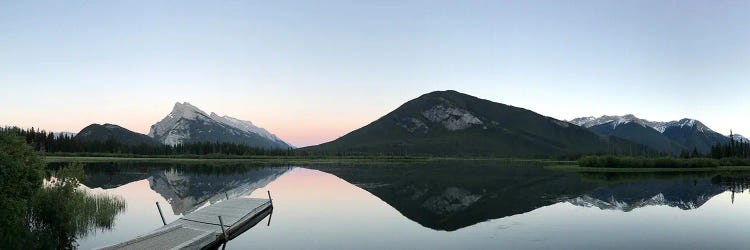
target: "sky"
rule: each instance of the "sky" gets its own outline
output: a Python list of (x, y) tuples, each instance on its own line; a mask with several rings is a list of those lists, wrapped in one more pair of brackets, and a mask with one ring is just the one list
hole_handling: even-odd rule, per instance
[(669, 121), (687, 117), (697, 119), (718, 132), (728, 134), (730, 129), (750, 135), (750, 24), (750, 1), (218, 1), (0, 1), (0, 124), (76, 132), (91, 123), (113, 123), (143, 134), (170, 112), (175, 102), (188, 102), (206, 111), (252, 121), (298, 147), (331, 141), (380, 117), (407, 101), (432, 91), (451, 89), (493, 101), (529, 109), (548, 116), (566, 120), (584, 116), (633, 114), (648, 120)]

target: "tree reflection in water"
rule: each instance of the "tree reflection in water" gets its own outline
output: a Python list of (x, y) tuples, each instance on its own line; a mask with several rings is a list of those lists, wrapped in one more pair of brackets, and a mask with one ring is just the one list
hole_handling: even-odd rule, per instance
[(48, 183), (33, 197), (27, 217), (29, 238), (23, 239), (27, 241), (26, 246), (47, 249), (55, 248), (60, 249), (70, 249), (76, 247), (76, 239), (81, 238), (97, 230), (111, 230), (115, 220), (115, 216), (125, 210), (127, 204), (122, 198), (106, 195), (94, 194), (78, 189), (79, 181), (83, 176), (83, 168), (81, 164), (72, 164), (55, 172)]

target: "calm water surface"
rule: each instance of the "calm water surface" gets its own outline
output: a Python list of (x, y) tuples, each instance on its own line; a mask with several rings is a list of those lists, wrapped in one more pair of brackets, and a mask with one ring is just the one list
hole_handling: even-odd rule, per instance
[(582, 174), (547, 170), (537, 164), (520, 163), (444, 162), (411, 165), (367, 166), (329, 165), (274, 167), (254, 166), (186, 166), (142, 163), (134, 164), (89, 164), (85, 169), (87, 178), (82, 182), (82, 189), (120, 197), (128, 203), (126, 209), (117, 216), (111, 230), (98, 230), (78, 240), (79, 248), (86, 249), (117, 243), (151, 231), (162, 225), (154, 202), (161, 203), (168, 223), (183, 215), (229, 196), (266, 197), (266, 189), (272, 192), (275, 207), (268, 227), (268, 218), (229, 243), (228, 249), (481, 249), (560, 248), (575, 249), (610, 248), (736, 249), (750, 247), (750, 199), (746, 190), (750, 181), (750, 173), (616, 174)]

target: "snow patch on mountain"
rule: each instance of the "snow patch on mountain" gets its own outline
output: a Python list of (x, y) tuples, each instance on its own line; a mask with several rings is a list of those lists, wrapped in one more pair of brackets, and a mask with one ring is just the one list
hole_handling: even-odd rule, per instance
[(422, 112), (422, 115), (430, 121), (440, 123), (447, 129), (451, 131), (463, 130), (472, 126), (482, 124), (484, 123), (480, 120), (469, 111), (451, 106), (446, 106), (442, 104), (438, 104), (429, 109)]
[(646, 120), (640, 119), (631, 114), (628, 114), (623, 116), (609, 116), (605, 115), (598, 118), (592, 116), (590, 117), (583, 117), (574, 119), (568, 122), (579, 126), (588, 128), (604, 124), (609, 124), (613, 129), (622, 124), (635, 123), (645, 127), (651, 122)]
[(713, 130), (712, 130), (699, 121), (697, 120), (685, 118), (678, 121), (675, 121), (667, 122), (661, 131), (659, 131), (663, 133), (667, 128), (672, 127), (691, 127), (701, 132), (713, 132)]
[(413, 133), (418, 130), (420, 130), (424, 133), (426, 133), (429, 131), (429, 127), (423, 122), (417, 118), (409, 117), (410, 118), (403, 119), (403, 120), (396, 123), (396, 125), (402, 127), (411, 133)]
[(233, 127), (246, 132), (258, 134), (259, 135), (270, 140), (285, 143), (275, 135), (264, 129), (256, 126), (252, 122), (248, 121), (242, 120), (225, 115), (224, 116), (220, 116), (212, 112), (209, 116), (210, 118), (215, 120), (228, 126)]
[(179, 123), (181, 119), (191, 120), (210, 119), (205, 112), (187, 102), (180, 103), (178, 101), (174, 106), (172, 111), (164, 118), (162, 120), (151, 126), (148, 136), (153, 138), (159, 136), (166, 135), (163, 140), (164, 144), (173, 145), (182, 143), (183, 139), (187, 139), (190, 138), (189, 134), (184, 134), (189, 129), (183, 126), (185, 125)]

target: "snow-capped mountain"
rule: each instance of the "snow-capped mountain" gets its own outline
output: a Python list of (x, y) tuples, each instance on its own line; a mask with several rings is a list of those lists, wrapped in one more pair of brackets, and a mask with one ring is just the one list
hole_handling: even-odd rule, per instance
[(685, 118), (677, 121), (664, 122), (641, 119), (631, 114), (621, 116), (610, 116), (604, 115), (597, 118), (592, 116), (587, 117), (576, 118), (568, 122), (587, 128), (604, 124), (608, 124), (614, 128), (622, 124), (635, 123), (641, 125), (650, 127), (662, 133), (663, 133), (669, 128), (677, 127), (681, 128), (686, 127), (690, 127), (702, 132), (715, 132), (697, 120)]
[(592, 116), (587, 117), (576, 118), (568, 122), (576, 125), (587, 128), (600, 125), (607, 124), (613, 128), (623, 124), (634, 123), (639, 124), (645, 126), (654, 127), (650, 125), (652, 122), (646, 120), (640, 119), (631, 114), (628, 114), (623, 116), (609, 116), (605, 115), (597, 118)]
[[(655, 141), (660, 141), (661, 147), (653, 147), (661, 151), (673, 151), (697, 149), (705, 153), (709, 151), (711, 146), (721, 143), (727, 143), (729, 138), (714, 131), (698, 120), (685, 118), (680, 120), (667, 122), (653, 121), (638, 118), (631, 114), (618, 116), (584, 117), (574, 119), (568, 122), (596, 131), (601, 134), (617, 136), (642, 144), (652, 146)], [(619, 132), (621, 126), (634, 124), (647, 129), (647, 130), (636, 131), (631, 128), (628, 133)], [(678, 145), (668, 145), (654, 135), (644, 136), (646, 134), (652, 134), (650, 128), (654, 130)], [(665, 150), (666, 146), (671, 150)]]
[(186, 143), (203, 142), (222, 142), (242, 144), (255, 147), (274, 148), (290, 148), (292, 146), (266, 130), (256, 126), (250, 122), (241, 120), (227, 116), (220, 116), (214, 113), (208, 114), (187, 102), (181, 103), (177, 102), (171, 113), (161, 120), (152, 126), (148, 135), (158, 141), (165, 144), (174, 145)]

